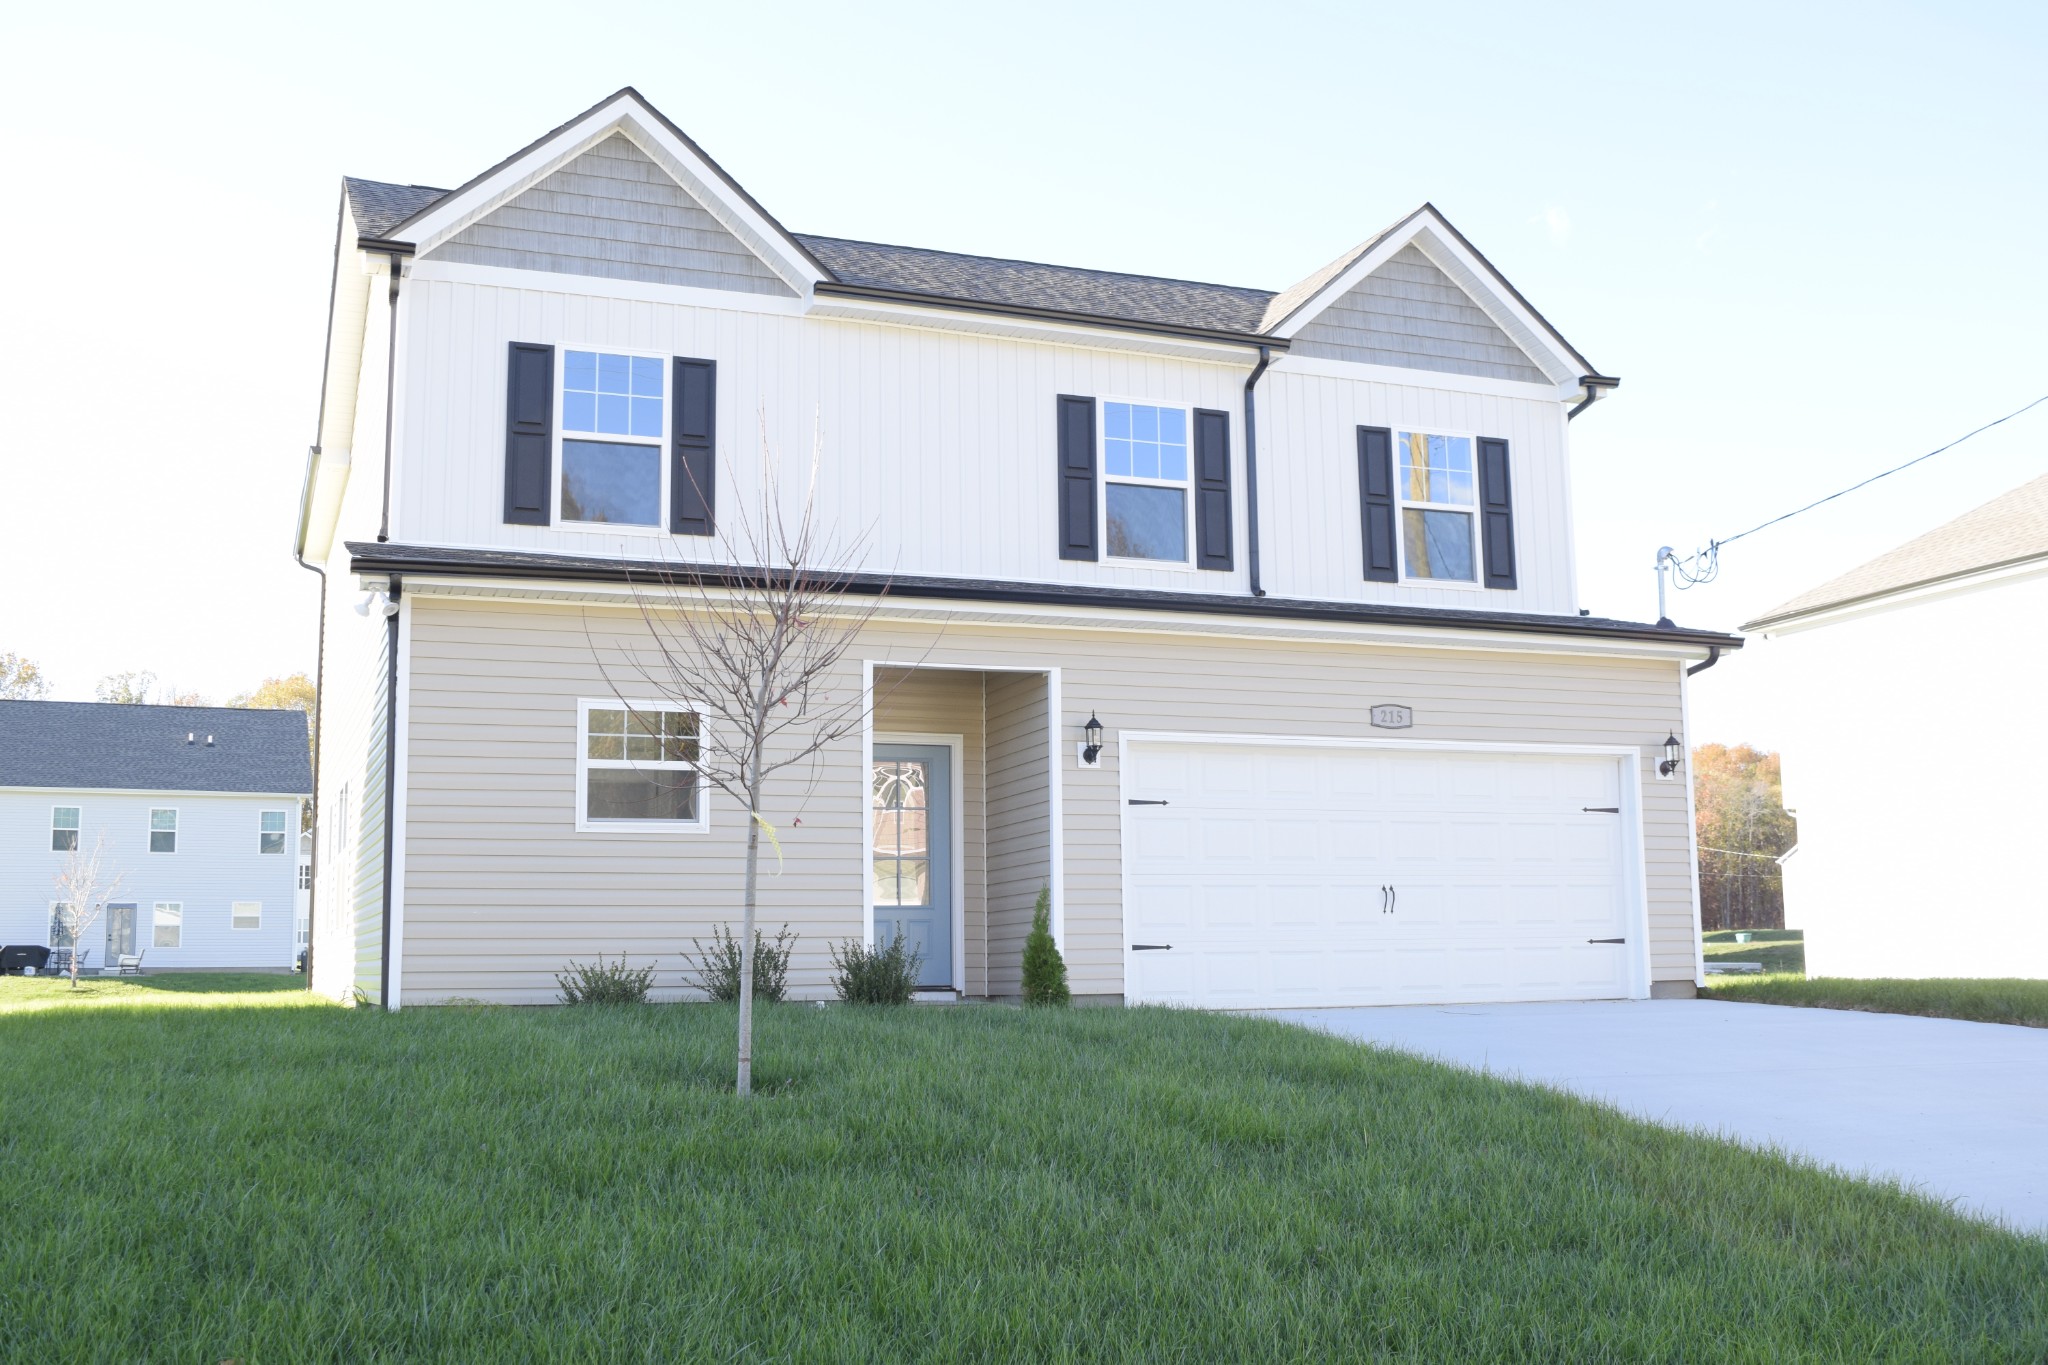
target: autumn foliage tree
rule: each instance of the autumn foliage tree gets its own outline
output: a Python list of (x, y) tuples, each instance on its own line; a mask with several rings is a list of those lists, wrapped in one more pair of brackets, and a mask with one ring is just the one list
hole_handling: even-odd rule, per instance
[(1783, 806), (1779, 755), (1748, 746), (1707, 743), (1694, 749), (1691, 757), (1699, 850), (1702, 927), (1708, 929), (1785, 927), (1782, 870), (1776, 859), (1796, 843), (1796, 823)]

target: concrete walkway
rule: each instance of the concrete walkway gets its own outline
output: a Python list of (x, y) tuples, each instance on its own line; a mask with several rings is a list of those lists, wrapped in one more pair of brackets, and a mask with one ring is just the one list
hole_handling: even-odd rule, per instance
[(1960, 1210), (2048, 1235), (2048, 1030), (1937, 1019), (1701, 1000), (1273, 1011), (1274, 1018), (1598, 1099), (1640, 1118), (1803, 1154), (1847, 1172), (1891, 1176)]

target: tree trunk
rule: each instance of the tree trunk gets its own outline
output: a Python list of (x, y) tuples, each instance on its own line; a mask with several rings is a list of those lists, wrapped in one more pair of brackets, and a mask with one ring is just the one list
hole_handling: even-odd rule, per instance
[(751, 1095), (753, 985), (759, 832), (758, 787), (756, 782), (756, 796), (750, 803), (749, 819), (744, 882), (741, 966), (739, 988), (738, 1050), (736, 1090), (743, 1098)]

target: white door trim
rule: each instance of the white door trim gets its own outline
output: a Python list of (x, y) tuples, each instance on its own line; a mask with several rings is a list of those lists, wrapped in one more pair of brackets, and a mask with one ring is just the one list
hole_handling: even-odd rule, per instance
[[(1641, 775), (1642, 751), (1634, 746), (1488, 742), (1348, 736), (1321, 737), (1296, 735), (1236, 734), (1124, 730), (1118, 735), (1119, 883), (1119, 906), (1128, 904), (1121, 883), (1134, 863), (1127, 776), (1135, 766), (1125, 760), (1128, 746), (1142, 743), (1356, 749), (1514, 754), (1541, 757), (1605, 757), (1617, 762), (1625, 865), (1621, 870), (1622, 885), (1634, 887), (1634, 902), (1627, 915), (1629, 943), (1628, 976), (1629, 999), (1648, 998), (1651, 975), (1646, 862)], [(1129, 914), (1121, 913), (1122, 985), (1128, 993), (1132, 966)]]
[[(867, 770), (870, 780), (873, 769), (873, 749), (875, 745), (904, 744), (946, 747), (950, 751), (952, 767), (950, 802), (952, 929), (952, 971), (955, 991), (964, 995), (965, 973), (964, 866), (966, 859), (964, 837), (964, 735), (905, 731), (876, 731), (872, 733)], [(863, 826), (867, 889), (867, 943), (874, 946), (874, 923), (871, 820)]]

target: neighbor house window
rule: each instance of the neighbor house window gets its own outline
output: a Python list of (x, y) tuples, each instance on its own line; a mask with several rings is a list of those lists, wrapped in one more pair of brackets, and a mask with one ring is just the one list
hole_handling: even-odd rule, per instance
[(263, 854), (283, 854), (286, 850), (288, 811), (261, 811), (260, 816), (259, 851)]
[(76, 944), (72, 929), (72, 920), (69, 903), (52, 902), (48, 946), (54, 949), (74, 948)]
[(149, 851), (153, 853), (172, 853), (176, 852), (178, 813), (176, 809), (152, 809), (150, 813), (149, 836)]
[(661, 527), (664, 447), (666, 433), (665, 362), (659, 358), (567, 349), (562, 367), (560, 508), (563, 521), (651, 527)]
[(1400, 497), (1402, 556), (1406, 578), (1476, 583), (1474, 526), (1476, 502), (1472, 438), (1402, 431), (1396, 433), (1396, 483)]
[(236, 930), (258, 930), (261, 926), (262, 907), (260, 902), (244, 901), (231, 903), (231, 927)]
[(1186, 563), (1188, 559), (1189, 521), (1189, 417), (1187, 409), (1110, 401), (1103, 404), (1104, 529), (1109, 557)]
[(700, 830), (707, 826), (702, 779), (698, 769), (702, 723), (697, 713), (666, 703), (579, 702), (579, 738), (577, 823), (579, 829)]
[(80, 808), (76, 807), (59, 806), (53, 808), (51, 846), (52, 851), (69, 852), (79, 849)]
[(301, 862), (298, 867), (298, 889), (303, 891), (311, 889), (313, 870), (310, 862)]
[(180, 945), (182, 924), (182, 903), (172, 902), (156, 902), (153, 908), (153, 934), (152, 947), (177, 949)]

